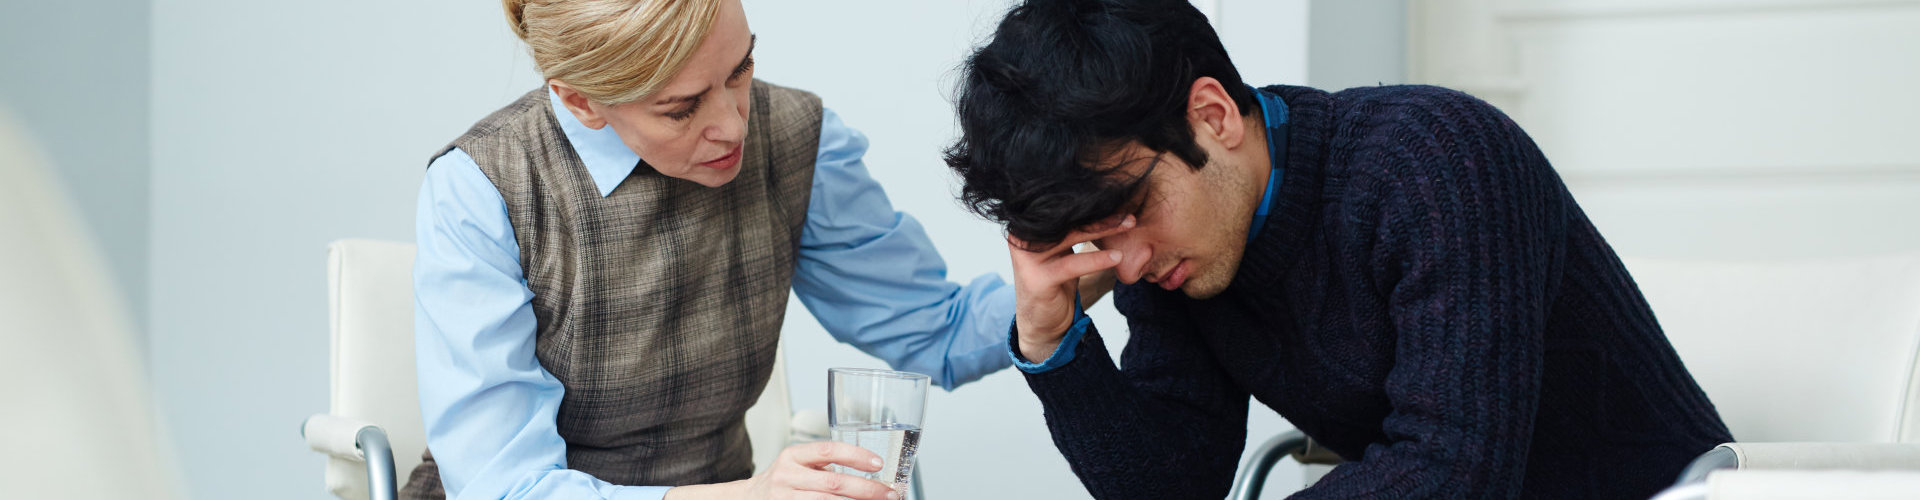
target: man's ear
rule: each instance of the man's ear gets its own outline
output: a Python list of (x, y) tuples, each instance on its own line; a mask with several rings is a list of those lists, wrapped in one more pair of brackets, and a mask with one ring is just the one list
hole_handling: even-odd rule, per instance
[(1200, 77), (1194, 81), (1190, 88), (1188, 103), (1189, 108), (1187, 116), (1192, 125), (1196, 140), (1206, 137), (1228, 149), (1238, 148), (1245, 139), (1246, 127), (1239, 106), (1226, 91), (1219, 81), (1211, 77)]
[(599, 130), (607, 124), (607, 120), (596, 110), (594, 106), (586, 96), (562, 82), (557, 80), (549, 80), (548, 84), (551, 90), (560, 98), (561, 102), (573, 115), (577, 120), (590, 129)]

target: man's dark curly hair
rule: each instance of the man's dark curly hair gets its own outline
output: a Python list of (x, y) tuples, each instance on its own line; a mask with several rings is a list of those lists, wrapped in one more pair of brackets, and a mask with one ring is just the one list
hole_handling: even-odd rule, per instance
[(1190, 85), (1202, 76), (1216, 78), (1245, 115), (1255, 109), (1255, 101), (1206, 18), (1185, 0), (1029, 0), (1014, 7), (1003, 19), (991, 39), (965, 62), (957, 106), (962, 137), (945, 151), (945, 162), (963, 179), (962, 201), (976, 214), (1005, 225), (1010, 235), (1037, 246), (1052, 246), (1074, 230), (1093, 224), (1125, 208), (1142, 186), (1145, 176), (1108, 176), (1113, 166), (1093, 165), (1106, 153), (1133, 140), (1157, 153), (1171, 153), (1196, 169), (1207, 165), (1207, 155), (1196, 145), (1186, 115)]

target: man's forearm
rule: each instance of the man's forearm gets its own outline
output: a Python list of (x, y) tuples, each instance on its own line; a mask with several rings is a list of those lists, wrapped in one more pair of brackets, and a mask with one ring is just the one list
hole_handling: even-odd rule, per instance
[(1029, 386), (1041, 401), (1052, 439), (1092, 495), (1101, 499), (1225, 497), (1238, 456), (1237, 447), (1222, 449), (1227, 444), (1238, 445), (1244, 442), (1245, 400), (1238, 404), (1240, 420), (1204, 414), (1186, 405), (1170, 405), (1139, 389), (1115, 366), (1096, 332), (1089, 332), (1079, 343), (1074, 361), (1043, 373), (1025, 373)]

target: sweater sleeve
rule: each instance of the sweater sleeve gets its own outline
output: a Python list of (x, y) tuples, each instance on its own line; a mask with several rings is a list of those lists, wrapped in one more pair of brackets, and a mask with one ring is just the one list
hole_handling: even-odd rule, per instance
[(1384, 284), (1397, 347), (1385, 389), (1392, 410), (1382, 423), (1385, 441), (1367, 446), (1359, 460), (1344, 464), (1293, 498), (1516, 498), (1521, 492), (1541, 386), (1545, 327), (1564, 250), (1566, 190), (1532, 142), (1502, 114), (1472, 98), (1454, 93), (1408, 108), (1400, 121), (1413, 124), (1390, 132), (1402, 147), (1380, 186), (1381, 214), (1375, 268)]
[(1249, 396), (1222, 371), (1210, 352), (1189, 332), (1185, 309), (1158, 299), (1152, 308), (1143, 304), (1160, 291), (1124, 285), (1114, 292), (1115, 305), (1128, 314), (1131, 336), (1123, 353), (1124, 370), (1115, 366), (1096, 328), (1089, 324), (1073, 359), (1054, 369), (1024, 375), (1043, 406), (1052, 439), (1091, 494), (1098, 499), (1221, 498), (1226, 495), (1245, 437)]

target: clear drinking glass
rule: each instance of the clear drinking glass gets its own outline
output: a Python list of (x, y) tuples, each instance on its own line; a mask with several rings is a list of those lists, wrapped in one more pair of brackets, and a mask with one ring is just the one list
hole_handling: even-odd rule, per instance
[(883, 464), (880, 472), (871, 474), (863, 471), (837, 466), (839, 472), (871, 479), (892, 485), (901, 498), (906, 498), (910, 487), (930, 379), (926, 374), (871, 369), (833, 368), (829, 372), (829, 417), (833, 440), (860, 446), (882, 457)]

